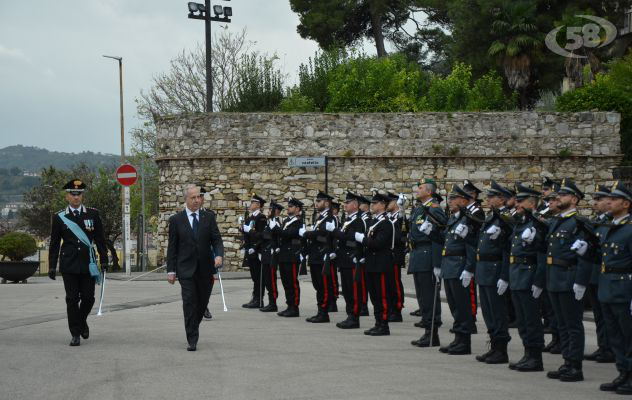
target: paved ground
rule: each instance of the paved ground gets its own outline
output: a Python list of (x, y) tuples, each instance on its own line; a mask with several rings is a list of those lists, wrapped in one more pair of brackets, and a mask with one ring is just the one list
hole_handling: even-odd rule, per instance
[[(104, 316), (90, 316), (91, 337), (78, 348), (69, 347), (62, 282), (36, 278), (25, 284), (0, 285), (0, 399), (72, 399), (87, 400), (110, 399), (341, 399), (512, 399), (590, 399), (616, 397), (598, 391), (598, 384), (615, 376), (614, 365), (585, 363), (586, 382), (564, 383), (548, 380), (543, 373), (519, 373), (508, 370), (506, 365), (490, 366), (477, 363), (473, 356), (447, 356), (434, 349), (416, 349), (408, 343), (423, 333), (412, 325), (418, 320), (407, 313), (415, 308), (412, 299), (407, 299), (404, 324), (391, 324), (391, 337), (365, 337), (361, 330), (341, 331), (332, 324), (311, 325), (303, 320), (315, 312), (314, 292), (309, 281), (303, 281), (301, 319), (283, 319), (275, 315), (240, 308), (250, 294), (250, 281), (242, 279), (224, 280), (230, 312), (223, 313), (218, 285), (210, 302), (214, 320), (203, 323), (197, 353), (187, 352), (178, 287), (157, 281), (108, 281), (106, 288), (107, 305)], [(512, 329), (511, 358), (515, 360), (523, 354), (517, 332)], [(586, 321), (587, 351), (592, 351), (596, 345), (594, 324)], [(486, 336), (480, 334), (473, 337), (473, 352), (480, 353), (486, 351)], [(441, 339), (446, 342), (451, 340), (446, 327), (452, 321), (445, 303), (443, 317), (448, 323), (441, 330)], [(545, 368), (554, 369), (560, 364), (559, 356), (545, 355)], [(403, 285), (412, 294), (412, 280), (407, 276)], [(362, 317), (363, 328), (372, 326), (372, 319)], [(332, 314), (334, 322), (344, 319), (343, 313)], [(479, 332), (486, 331), (479, 321)]]

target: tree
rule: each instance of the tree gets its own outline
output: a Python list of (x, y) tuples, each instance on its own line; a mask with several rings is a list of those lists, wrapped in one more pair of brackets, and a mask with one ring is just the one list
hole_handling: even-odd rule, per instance
[(297, 28), (298, 33), (304, 38), (315, 40), (321, 48), (326, 49), (350, 46), (367, 37), (373, 39), (376, 47), (378, 57), (383, 57), (387, 55), (385, 47), (385, 38), (397, 31), (411, 18), (411, 8), (416, 1), (413, 0), (290, 0), (290, 5), (293, 11), (299, 15), (300, 23)]

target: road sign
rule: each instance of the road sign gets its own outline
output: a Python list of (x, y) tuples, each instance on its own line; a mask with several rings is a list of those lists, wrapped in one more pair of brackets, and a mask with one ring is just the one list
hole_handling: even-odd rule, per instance
[(288, 167), (325, 167), (326, 163), (326, 157), (288, 157)]
[(138, 174), (136, 169), (133, 165), (127, 164), (122, 164), (116, 171), (116, 178), (119, 183), (124, 186), (131, 186), (136, 182), (138, 178)]

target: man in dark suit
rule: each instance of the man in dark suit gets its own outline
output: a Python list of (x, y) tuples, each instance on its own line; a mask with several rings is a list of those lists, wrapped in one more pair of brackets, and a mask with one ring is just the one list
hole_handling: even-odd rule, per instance
[(82, 204), (84, 191), (86, 186), (80, 179), (73, 179), (62, 188), (66, 191), (67, 208), (53, 215), (49, 253), (49, 278), (56, 280), (57, 263), (59, 259), (59, 269), (63, 276), (66, 299), (69, 328), (72, 336), (70, 346), (80, 346), (80, 336), (87, 340), (89, 336), (89, 328), (87, 324), (87, 318), (94, 304), (95, 278), (91, 273), (89, 265), (94, 259), (94, 250), (82, 241), (71, 229), (72, 224), (79, 227), (87, 237), (91, 243), (96, 244), (100, 259), (100, 264), (103, 269), (107, 268), (108, 259), (102, 224), (98, 211), (93, 208), (86, 207)]
[[(169, 218), (169, 237), (167, 253), (167, 260), (168, 282), (174, 284), (177, 276), (180, 283), (183, 303), (184, 319), (189, 351), (196, 351), (199, 334), (199, 324), (208, 305), (211, 288), (211, 277), (222, 264), (224, 251), (222, 239), (216, 221), (215, 214), (211, 211), (200, 210), (202, 199), (199, 187), (190, 185), (183, 190), (186, 206), (184, 210)], [(213, 253), (216, 259), (211, 259)]]

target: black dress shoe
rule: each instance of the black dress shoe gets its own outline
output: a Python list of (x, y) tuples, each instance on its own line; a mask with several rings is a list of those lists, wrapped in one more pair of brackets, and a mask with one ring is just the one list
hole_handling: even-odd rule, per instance
[(325, 313), (319, 313), (309, 319), (308, 318), (308, 322), (315, 323), (326, 323), (330, 322), (329, 315)]
[(400, 311), (397, 313), (393, 313), (388, 316), (388, 322), (403, 322), (403, 318)]
[(614, 354), (611, 350), (607, 349), (601, 352), (594, 360), (598, 363), (613, 363), (615, 362), (615, 358)]
[(414, 323), (414, 326), (420, 328), (428, 329), (429, 328), (428, 324), (423, 321), (419, 321), (419, 322)]
[(410, 315), (413, 316), (421, 316), (421, 312), (420, 309), (418, 309), (412, 312), (410, 312)]
[(187, 348), (187, 351), (196, 351), (196, 349), (197, 345), (195, 344), (189, 344)]
[(390, 335), (390, 330), (388, 324), (389, 323), (383, 323), (379, 325), (368, 335), (373, 336), (386, 336)]
[(251, 301), (247, 303), (242, 305), (243, 308), (247, 308), (251, 309), (256, 308), (260, 308), (260, 302), (257, 300), (251, 300)]
[(278, 308), (276, 304), (275, 303), (271, 303), (266, 306), (260, 309), (261, 312), (277, 312), (278, 310)]
[(559, 367), (557, 371), (551, 371), (547, 372), (547, 378), (552, 379), (560, 379), (561, 375), (570, 369), (571, 367), (570, 363), (566, 362), (564, 364)]
[(84, 328), (81, 333), (81, 337), (84, 339), (88, 339), (89, 337), (89, 328), (87, 324), (84, 327)]
[(80, 337), (78, 336), (72, 336), (72, 338), (69, 344), (69, 345), (74, 347), (75, 346), (80, 346)]
[(611, 382), (605, 383), (600, 385), (600, 390), (603, 391), (616, 391), (616, 389), (625, 383), (628, 377), (629, 373), (626, 371), (621, 371), (619, 376), (616, 378)]
[(371, 335), (372, 332), (378, 328), (378, 324), (376, 322), (376, 325), (369, 329), (364, 331), (364, 334), (367, 335)]
[(299, 317), (299, 308), (297, 307), (291, 307), (289, 308), (288, 309), (283, 316), (288, 318)]
[(289, 310), (289, 308), (286, 309), (277, 313), (278, 316), (285, 317), (287, 313)]
[(206, 320), (211, 320), (212, 318), (212, 316), (208, 308), (207, 308), (204, 313), (203, 318)]
[(341, 329), (355, 329), (360, 328), (359, 319), (355, 317), (350, 316), (344, 321), (337, 323), (336, 326)]

